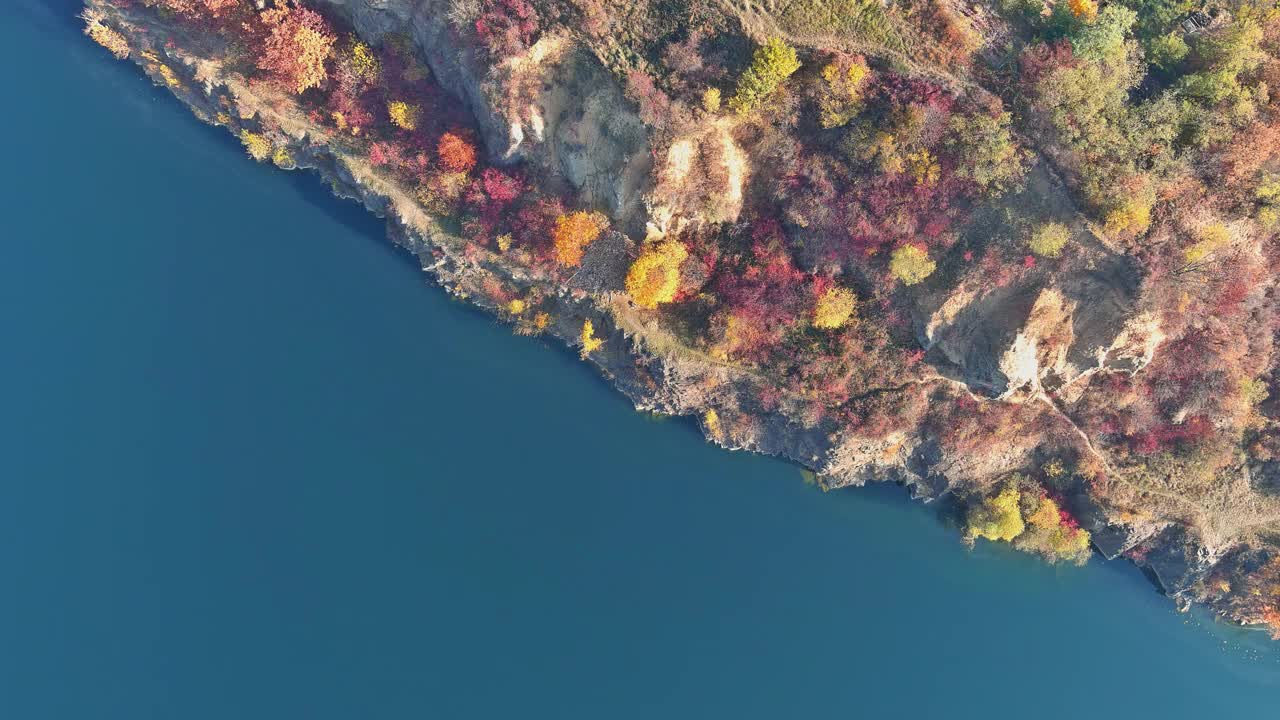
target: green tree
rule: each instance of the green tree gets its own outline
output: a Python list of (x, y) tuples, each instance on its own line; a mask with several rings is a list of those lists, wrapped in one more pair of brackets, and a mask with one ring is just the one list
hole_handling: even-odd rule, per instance
[(1011, 116), (1008, 112), (987, 113), (982, 111), (971, 114), (957, 114), (951, 118), (948, 145), (956, 157), (962, 159), (956, 174), (974, 181), (984, 189), (1002, 191), (1007, 189), (1021, 178), (1024, 172), (1023, 155), (1014, 141), (1010, 130)]
[(1144, 43), (1147, 59), (1156, 67), (1167, 70), (1176, 66), (1186, 58), (1190, 50), (1180, 30), (1175, 30), (1166, 34), (1152, 38)]
[(802, 66), (794, 49), (778, 38), (773, 38), (756, 50), (751, 64), (739, 79), (736, 88), (735, 96), (729, 101), (729, 106), (740, 115), (744, 115), (755, 109), (767, 98), (777, 90), (781, 83)]
[[(1114, 63), (1085, 62), (1058, 68), (1044, 75), (1034, 88), (1033, 108), (1050, 124), (1052, 139), (1070, 154), (1064, 154), (1064, 167), (1076, 175), (1080, 189), (1099, 216), (1118, 206), (1117, 192), (1132, 192), (1134, 184), (1129, 181), (1147, 174), (1156, 176), (1174, 160), (1173, 143), (1184, 134), (1185, 113), (1181, 104), (1167, 92), (1136, 107), (1130, 106), (1130, 93), (1142, 79), (1142, 68), (1135, 53), (1124, 52)], [(1143, 223), (1129, 223), (1129, 227), (1138, 227)]]
[(1125, 43), (1137, 20), (1137, 15), (1132, 9), (1112, 4), (1102, 10), (1095, 21), (1081, 24), (1076, 32), (1072, 33), (1070, 38), (1075, 56), (1089, 61), (1110, 64), (1122, 61), (1126, 53)]
[(1207, 105), (1215, 105), (1247, 95), (1248, 91), (1240, 85), (1239, 76), (1258, 67), (1266, 57), (1259, 47), (1264, 37), (1262, 27), (1254, 20), (1245, 17), (1216, 33), (1205, 35), (1196, 45), (1195, 50), (1202, 68), (1197, 72), (1184, 77), (1179, 89), (1182, 96), (1199, 101)]
[(1189, 48), (1184, 40), (1179, 23), (1189, 12), (1202, 4), (1199, 0), (1115, 0), (1115, 4), (1122, 5), (1135, 11), (1137, 19), (1133, 34), (1142, 45), (1148, 62), (1162, 69), (1170, 69), (1186, 57)]

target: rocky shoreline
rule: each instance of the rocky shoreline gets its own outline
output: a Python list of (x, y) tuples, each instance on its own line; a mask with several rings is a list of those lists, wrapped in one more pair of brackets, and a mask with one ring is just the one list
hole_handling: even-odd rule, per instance
[[(538, 330), (571, 346), (578, 345), (583, 320), (590, 320), (604, 346), (584, 357), (642, 411), (697, 418), (706, 439), (726, 448), (780, 456), (816, 474), (825, 489), (889, 481), (903, 484), (921, 501), (945, 500), (977, 478), (996, 474), (1028, 457), (1030, 450), (991, 448), (991, 457), (947, 457), (925, 419), (885, 437), (863, 437), (829, 418), (807, 425), (783, 403), (767, 411), (758, 400), (768, 382), (748, 369), (682, 347), (659, 326), (637, 311), (619, 290), (620, 280), (582, 272), (567, 286), (557, 287), (494, 254), (469, 252), (465, 242), (419, 208), (405, 192), (330, 142), (325, 130), (284, 109), (272, 122), (289, 136), (287, 169), (312, 170), (331, 185), (336, 196), (352, 199), (386, 220), (389, 240), (415, 257), (430, 279), (450, 293), (518, 326), (511, 313), (482, 290), (494, 278), (511, 287), (538, 291), (551, 322)], [(378, 38), (392, 31), (407, 33), (436, 78), (470, 109), (493, 161), (504, 164), (523, 162), (542, 171), (572, 175), (573, 159), (562, 154), (549, 158), (527, 139), (540, 132), (527, 122), (499, 117), (487, 99), (480, 65), (467, 49), (454, 44), (438, 4), (380, 0), (324, 0), (323, 4), (348, 21), (362, 38)], [(100, 0), (87, 1), (129, 40), (130, 59), (187, 105), (201, 119), (236, 132), (261, 130), (261, 118), (277, 104), (198, 49), (186, 47), (180, 34), (144, 7), (126, 11)], [(1209, 545), (1181, 524), (1164, 521), (1120, 523), (1083, 488), (1064, 499), (1105, 558), (1128, 556), (1182, 609), (1201, 601), (1234, 622), (1254, 623), (1258, 617), (1234, 615), (1205, 596), (1203, 588), (1223, 561), (1237, 562), (1242, 549), (1232, 544)], [(944, 370), (873, 392), (930, 403), (953, 403), (962, 398), (982, 406), (1009, 400), (974, 392), (975, 386)], [(593, 189), (569, 180), (583, 193), (615, 197), (610, 210), (625, 223), (631, 198), (627, 179), (634, 170), (627, 159), (609, 167), (606, 187)], [(625, 259), (636, 243), (617, 232), (589, 252), (612, 253)], [(1064, 414), (1045, 413), (1052, 432), (1068, 435), (1077, 431)]]

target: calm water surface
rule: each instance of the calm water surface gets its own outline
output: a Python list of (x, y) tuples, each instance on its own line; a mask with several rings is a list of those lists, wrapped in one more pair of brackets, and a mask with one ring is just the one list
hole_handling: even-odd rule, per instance
[(381, 226), (357, 207), (332, 199), (317, 180), (252, 164), (224, 132), (202, 126), (136, 72), (80, 38), (69, 0), (0, 2), (0, 136), (5, 142), (0, 263), (0, 717), (20, 719), (545, 718), (1271, 718), (1280, 704), (1280, 650), (1260, 635), (1177, 613), (1123, 562), (1057, 569), (986, 545), (967, 552), (930, 509), (910, 504), (895, 487), (822, 495), (783, 463), (711, 449), (684, 422), (647, 422), (568, 352), (520, 337), (425, 285), (420, 270), (380, 242)]

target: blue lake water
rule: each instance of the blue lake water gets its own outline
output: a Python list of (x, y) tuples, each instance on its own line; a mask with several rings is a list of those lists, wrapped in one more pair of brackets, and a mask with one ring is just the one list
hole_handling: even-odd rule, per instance
[(0, 239), (0, 719), (439, 718), (1236, 718), (1273, 716), (1280, 701), (1280, 648), (1262, 635), (1175, 612), (1130, 565), (1095, 561), (1086, 568), (1055, 568), (987, 544), (967, 551), (936, 515), (892, 487), (822, 494), (784, 463), (707, 447), (686, 421), (647, 421), (565, 349), (519, 336), (424, 283), (421, 271), (381, 240), (381, 224), (354, 205), (333, 199), (317, 179), (253, 164), (225, 132), (202, 126), (168, 95), (79, 36), (71, 1), (10, 0), (0, 5), (1, 135), (5, 142)]

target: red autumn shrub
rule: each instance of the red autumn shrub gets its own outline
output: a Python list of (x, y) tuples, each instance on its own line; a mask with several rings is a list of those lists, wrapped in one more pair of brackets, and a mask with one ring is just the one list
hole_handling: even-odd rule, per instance
[(627, 80), (626, 96), (638, 105), (638, 113), (640, 118), (647, 126), (658, 128), (664, 127), (670, 122), (671, 100), (664, 92), (656, 87), (651, 76), (642, 70), (637, 69), (628, 73)]
[(1033, 86), (1043, 77), (1060, 68), (1071, 66), (1074, 62), (1072, 47), (1069, 40), (1064, 39), (1049, 43), (1040, 42), (1028, 47), (1023, 51), (1018, 60), (1022, 83), (1029, 87)]
[(399, 166), (403, 163), (402, 148), (395, 144), (383, 141), (378, 141), (371, 144), (369, 148), (369, 160), (372, 165), (376, 167), (387, 166), (394, 168)]
[(489, 199), (500, 206), (505, 206), (518, 198), (523, 193), (523, 183), (517, 178), (510, 176), (495, 168), (486, 168), (483, 172), (481, 178), (484, 190)]
[(540, 19), (536, 10), (528, 0), (483, 0), (481, 16), (475, 21), (475, 29), (478, 37), (491, 54), (500, 57), (516, 54), (533, 44), (538, 32)]

